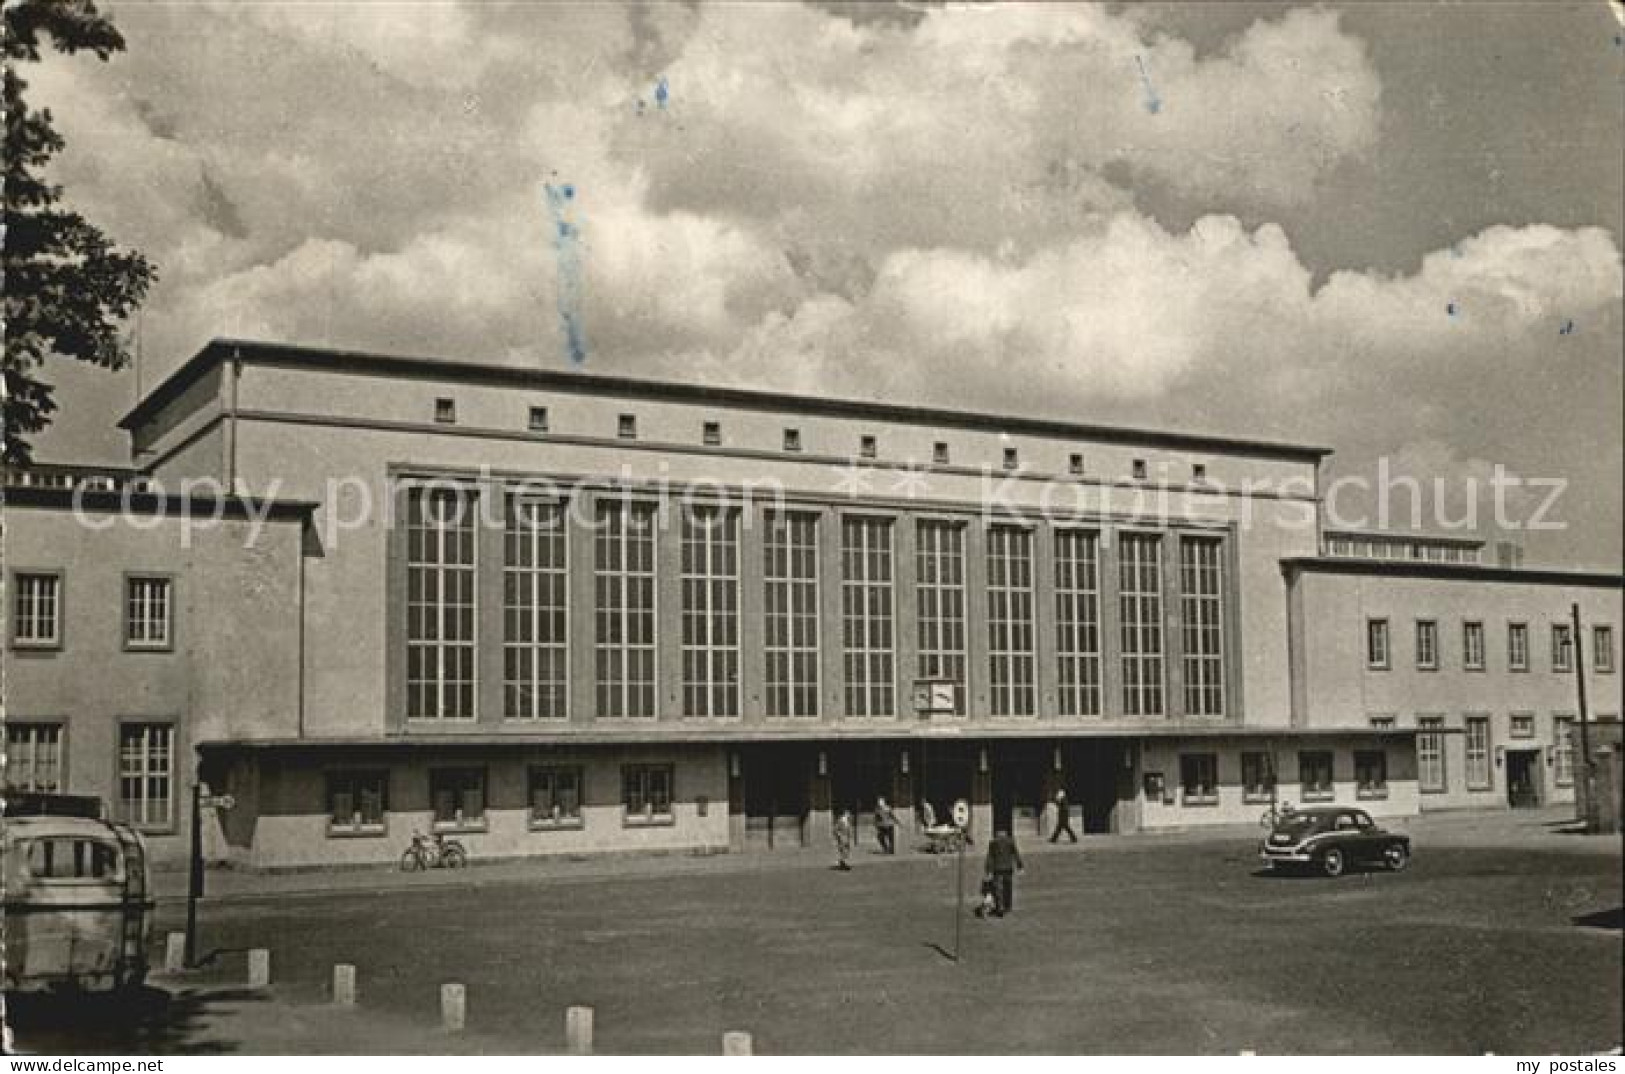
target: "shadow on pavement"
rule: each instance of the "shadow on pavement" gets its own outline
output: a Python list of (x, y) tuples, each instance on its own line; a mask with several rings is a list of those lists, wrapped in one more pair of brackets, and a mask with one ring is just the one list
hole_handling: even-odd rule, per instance
[(1572, 917), (1571, 922), (1578, 926), (1616, 931), (1625, 931), (1625, 906), (1618, 906), (1614, 908)]
[(60, 994), (22, 994), (6, 997), (7, 1019), (13, 1032), (13, 1048), (19, 1052), (46, 1054), (226, 1054), (236, 1051), (234, 1044), (200, 1039), (213, 1006), (224, 1003), (263, 1002), (264, 994), (246, 989), (185, 990), (175, 994), (149, 985), (112, 995)]

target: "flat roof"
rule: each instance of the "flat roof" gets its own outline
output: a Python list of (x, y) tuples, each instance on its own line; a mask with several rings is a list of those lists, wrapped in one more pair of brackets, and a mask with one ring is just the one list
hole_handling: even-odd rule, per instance
[(1625, 580), (1619, 574), (1599, 571), (1545, 568), (1504, 567), (1471, 563), (1455, 563), (1401, 559), (1370, 559), (1334, 556), (1284, 558), (1280, 561), (1282, 572), (1290, 579), (1297, 574), (1328, 574), (1384, 576), (1498, 583), (1573, 586), (1616, 589), (1625, 588)]
[(1150, 430), (889, 403), (820, 397), (753, 389), (725, 387), (425, 357), (417, 357), (217, 337), (161, 382), (118, 422), (119, 428), (135, 429), (207, 371), (228, 359), (260, 364), (408, 377), (458, 380), (473, 383), (667, 401), (721, 404), (756, 409), (1077, 439), (1214, 451), (1315, 462), (1333, 453), (1330, 447), (1182, 432)]
[(2, 499), (7, 506), (68, 510), (125, 511), (144, 514), (241, 519), (252, 518), (305, 518), (320, 506), (316, 502), (298, 499), (200, 495), (187, 492), (140, 491), (129, 488), (116, 490), (5, 485)]
[(374, 736), (235, 738), (199, 741), (198, 749), (290, 750), (297, 749), (427, 749), (451, 747), (509, 747), (517, 745), (589, 746), (637, 744), (648, 747), (780, 743), (788, 745), (864, 741), (958, 741), (967, 744), (1030, 739), (1181, 738), (1291, 739), (1318, 738), (1408, 739), (1418, 733), (1414, 727), (1264, 727), (1260, 726), (1169, 724), (1158, 726), (1132, 726), (1108, 723), (1088, 726), (1044, 724), (1012, 729), (962, 728), (900, 721), (890, 728), (866, 730), (826, 727), (801, 730), (756, 727), (685, 729), (667, 734), (645, 731), (542, 731), (475, 733), (382, 734)]

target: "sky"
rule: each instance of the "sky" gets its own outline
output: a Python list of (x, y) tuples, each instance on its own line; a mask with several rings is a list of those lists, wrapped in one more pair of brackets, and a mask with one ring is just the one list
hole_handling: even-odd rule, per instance
[[(1396, 526), (1520, 540), (1532, 562), (1618, 570), (1622, 552), (1622, 236), (1625, 22), (1619, 3), (994, 5), (832, 4), (102, 3), (129, 43), (111, 62), (52, 54), (23, 73), (69, 143), (52, 168), (71, 205), (156, 263), (161, 277), (139, 319), (140, 374), (54, 369), (64, 411), (36, 451), (41, 460), (127, 461), (115, 418), (211, 337), (227, 336), (754, 387), (1323, 444), (1335, 449), (1326, 479), (1420, 478), (1424, 511)], [(1499, 468), (1514, 481), (1502, 528), (1494, 524), (1489, 482)], [(1356, 488), (1338, 506), (1355, 521), (1376, 509)]]

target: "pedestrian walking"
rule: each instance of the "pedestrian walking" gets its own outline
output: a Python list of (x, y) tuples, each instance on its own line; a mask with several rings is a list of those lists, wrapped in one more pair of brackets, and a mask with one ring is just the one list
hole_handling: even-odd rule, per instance
[(1056, 825), (1049, 841), (1053, 844), (1057, 842), (1060, 836), (1064, 832), (1074, 844), (1078, 842), (1078, 838), (1071, 825), (1069, 803), (1065, 789), (1058, 789), (1055, 795), (1054, 801), (1057, 813)]
[(988, 846), (985, 863), (985, 875), (992, 883), (994, 901), (993, 916), (1001, 917), (1013, 910), (1014, 875), (1025, 869), (1019, 850), (1009, 832), (1001, 829), (997, 831)]
[(897, 826), (897, 819), (895, 813), (883, 796), (877, 799), (874, 817), (877, 836), (882, 852), (890, 855), (895, 853), (895, 834)]
[(838, 861), (836, 868), (842, 871), (850, 871), (849, 858), (851, 854), (854, 838), (854, 826), (851, 810), (842, 810), (836, 820), (833, 834)]

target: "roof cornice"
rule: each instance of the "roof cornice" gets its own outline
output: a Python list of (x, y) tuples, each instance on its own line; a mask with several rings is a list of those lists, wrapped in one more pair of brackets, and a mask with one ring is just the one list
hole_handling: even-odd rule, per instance
[(754, 409), (970, 429), (1285, 459), (1315, 464), (1333, 452), (1331, 448), (1266, 440), (1099, 425), (878, 402), (799, 395), (764, 390), (657, 381), (585, 373), (233, 339), (215, 339), (166, 378), (120, 420), (118, 426), (133, 431), (210, 369), (228, 359), (257, 364), (409, 377), (664, 401), (720, 404)]

